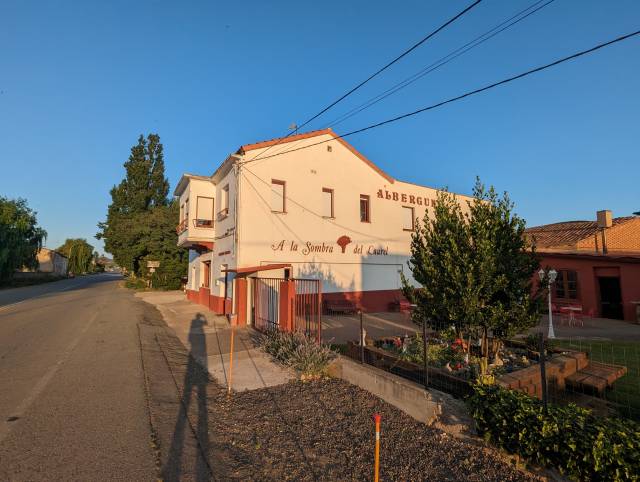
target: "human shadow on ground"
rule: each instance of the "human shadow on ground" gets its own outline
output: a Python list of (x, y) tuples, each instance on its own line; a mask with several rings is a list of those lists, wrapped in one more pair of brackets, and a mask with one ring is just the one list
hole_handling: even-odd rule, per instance
[[(190, 346), (187, 366), (183, 382), (183, 388), (180, 400), (180, 407), (167, 460), (162, 469), (162, 481), (179, 481), (184, 475), (181, 470), (186, 466), (191, 471), (192, 464), (196, 481), (211, 481), (212, 475), (207, 458), (209, 447), (207, 392), (207, 386), (209, 379), (206, 355), (207, 351), (205, 334), (203, 328), (207, 325), (207, 320), (201, 313), (197, 313), (191, 324), (188, 338)], [(196, 431), (197, 443), (199, 447), (195, 447), (197, 456), (195, 461), (183, 460), (185, 441), (185, 432), (191, 430), (190, 423), (188, 416), (190, 406), (194, 398), (197, 405), (197, 426), (192, 429)]]

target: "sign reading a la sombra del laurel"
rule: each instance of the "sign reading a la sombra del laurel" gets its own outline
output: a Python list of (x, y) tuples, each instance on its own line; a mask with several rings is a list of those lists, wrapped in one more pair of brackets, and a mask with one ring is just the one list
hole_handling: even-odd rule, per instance
[[(315, 253), (347, 253), (347, 246), (353, 242), (348, 236), (343, 235), (334, 243), (315, 243), (308, 241), (304, 243), (300, 244), (294, 241), (282, 240), (271, 245), (271, 249), (274, 251), (300, 252), (304, 256)], [(389, 253), (388, 247), (377, 247), (373, 245), (368, 245), (365, 250), (365, 245), (355, 243), (353, 247), (349, 247), (349, 251), (355, 254), (361, 254), (387, 256)]]

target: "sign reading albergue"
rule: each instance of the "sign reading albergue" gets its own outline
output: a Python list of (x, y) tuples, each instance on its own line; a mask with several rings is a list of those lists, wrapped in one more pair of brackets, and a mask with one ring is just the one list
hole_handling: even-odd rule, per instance
[(393, 191), (391, 192), (387, 190), (379, 189), (377, 192), (377, 198), (395, 201), (404, 203), (422, 205), (427, 206), (435, 206), (437, 200), (428, 198), (422, 196), (410, 195), (404, 193), (400, 193)]

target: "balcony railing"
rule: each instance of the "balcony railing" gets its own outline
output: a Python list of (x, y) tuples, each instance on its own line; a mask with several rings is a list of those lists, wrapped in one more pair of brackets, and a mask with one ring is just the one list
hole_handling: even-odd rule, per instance
[(184, 220), (180, 222), (176, 229), (177, 234), (179, 235), (185, 231), (187, 230), (188, 224), (188, 219), (184, 219)]
[(194, 227), (201, 228), (213, 228), (214, 224), (213, 220), (205, 219), (194, 219), (193, 222)]
[(229, 208), (225, 208), (218, 212), (217, 217), (218, 221), (220, 221), (226, 218), (229, 214)]

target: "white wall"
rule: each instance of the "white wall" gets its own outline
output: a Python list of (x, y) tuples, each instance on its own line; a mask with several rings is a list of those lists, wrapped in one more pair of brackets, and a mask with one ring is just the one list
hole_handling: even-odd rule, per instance
[[(323, 144), (265, 160), (247, 163), (242, 169), (241, 177), (239, 266), (249, 266), (273, 263), (292, 263), (295, 277), (323, 278), (323, 292), (397, 289), (400, 285), (399, 270), (403, 270), (406, 276), (410, 274), (406, 264), (410, 250), (410, 231), (403, 230), (403, 206), (413, 206), (415, 216), (422, 221), (427, 204), (436, 199), (436, 190), (386, 178), (336, 139)], [(286, 213), (274, 213), (271, 209), (271, 179), (286, 181)], [(334, 220), (323, 217), (323, 188), (334, 189)], [(370, 223), (360, 221), (360, 194), (370, 196)], [(295, 148), (332, 138), (329, 134), (290, 143)], [(345, 235), (351, 240), (343, 252), (336, 240)], [(252, 150), (245, 155), (245, 160), (259, 156), (260, 150)], [(278, 272), (263, 275), (278, 276)]]
[[(216, 199), (220, 201), (217, 203), (216, 212), (215, 234), (214, 247), (211, 256), (212, 261), (211, 272), (212, 279), (211, 284), (211, 294), (220, 297), (224, 296), (224, 275), (221, 271), (222, 266), (226, 265), (230, 268), (236, 268), (236, 248), (235, 244), (236, 228), (236, 176), (233, 168), (216, 182)], [(223, 219), (218, 218), (218, 214), (222, 208), (223, 189), (228, 185), (229, 195), (229, 211), (227, 216)]]

